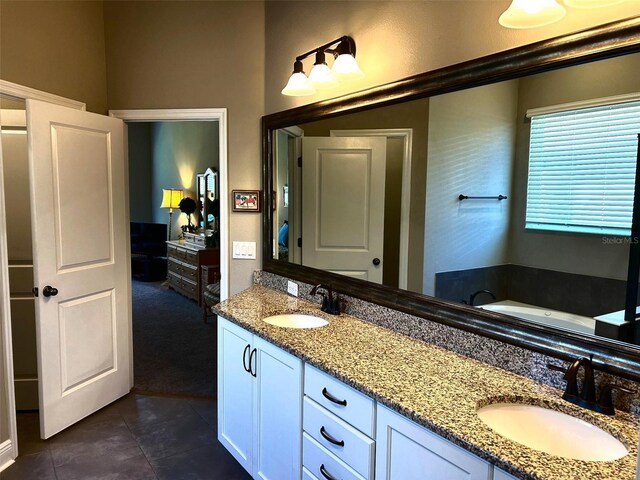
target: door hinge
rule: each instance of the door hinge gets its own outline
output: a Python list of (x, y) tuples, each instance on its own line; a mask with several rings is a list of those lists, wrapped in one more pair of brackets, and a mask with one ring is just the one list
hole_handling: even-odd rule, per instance
[(302, 156), (298, 157), (298, 167), (302, 167), (302, 157), (300, 157)]
[(32, 294), (33, 292), (34, 297), (39, 297), (39, 292), (37, 287), (33, 287), (32, 290)]
[(300, 236), (297, 241), (297, 244), (300, 249), (302, 246), (302, 239)]

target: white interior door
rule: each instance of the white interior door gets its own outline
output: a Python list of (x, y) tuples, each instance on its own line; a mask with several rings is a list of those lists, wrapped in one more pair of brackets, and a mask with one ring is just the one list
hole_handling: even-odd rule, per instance
[(33, 237), (34, 281), (40, 292), (36, 302), (36, 319), (41, 437), (48, 438), (127, 393), (131, 386), (131, 317), (128, 254), (128, 214), (123, 133), (124, 128), (121, 120), (37, 101), (27, 100), (27, 116)]
[(309, 266), (365, 280), (382, 283), (384, 230), (384, 208), (386, 153), (386, 137), (303, 137), (302, 185), (302, 264)]

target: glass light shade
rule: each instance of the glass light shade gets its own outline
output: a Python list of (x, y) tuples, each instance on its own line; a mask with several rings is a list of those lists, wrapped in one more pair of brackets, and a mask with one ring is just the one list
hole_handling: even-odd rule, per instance
[(562, 19), (566, 14), (566, 9), (555, 1), (557, 0), (513, 0), (511, 5), (499, 18), (499, 23), (503, 26), (509, 28), (520, 29), (533, 28), (548, 25)]
[(160, 208), (178, 208), (179, 204), (183, 197), (183, 190), (179, 189), (163, 189), (163, 194), (162, 203)]
[(355, 58), (350, 54), (340, 54), (335, 60), (332, 67), (333, 74), (340, 80), (353, 80), (363, 78), (365, 74), (360, 69)]
[(316, 90), (307, 77), (303, 72), (294, 72), (289, 79), (287, 84), (281, 92), (283, 95), (292, 96), (306, 96), (315, 94)]
[(575, 8), (596, 8), (605, 7), (621, 3), (625, 0), (565, 0), (564, 3), (568, 6)]
[(322, 63), (320, 64), (315, 64), (309, 74), (309, 79), (313, 86), (318, 89), (330, 88), (335, 87), (339, 85), (339, 83), (326, 63)]

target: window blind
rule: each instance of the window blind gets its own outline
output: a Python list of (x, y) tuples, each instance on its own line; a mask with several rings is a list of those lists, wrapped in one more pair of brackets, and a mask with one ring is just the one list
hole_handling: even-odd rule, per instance
[(640, 100), (530, 116), (531, 122), (526, 218), (526, 228), (606, 234), (630, 235), (635, 181), (638, 134), (640, 130)]

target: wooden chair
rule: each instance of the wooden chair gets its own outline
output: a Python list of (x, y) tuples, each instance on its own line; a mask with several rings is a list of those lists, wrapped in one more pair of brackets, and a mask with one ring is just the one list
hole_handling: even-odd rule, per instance
[(202, 290), (201, 299), (201, 304), (203, 311), (203, 321), (207, 324), (209, 315), (214, 315), (211, 311), (212, 306), (220, 302), (220, 281), (221, 277), (219, 264), (213, 265), (201, 265), (201, 286)]

